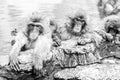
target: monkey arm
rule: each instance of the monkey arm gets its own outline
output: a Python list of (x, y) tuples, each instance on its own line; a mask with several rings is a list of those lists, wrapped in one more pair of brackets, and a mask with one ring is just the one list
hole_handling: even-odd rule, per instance
[(115, 38), (115, 43), (120, 45), (120, 34), (117, 34)]
[(114, 15), (119, 13), (120, 12), (120, 8), (115, 8), (111, 13), (110, 15)]
[(115, 9), (114, 8), (112, 5), (108, 4), (105, 5), (105, 10), (108, 15), (112, 13), (111, 12)]
[(59, 46), (61, 45), (61, 41), (58, 35), (57, 34), (53, 34), (52, 37), (53, 41), (54, 41), (53, 45), (58, 47)]
[(98, 31), (93, 31), (95, 32), (101, 36), (102, 36), (103, 40), (104, 39), (112, 40), (113, 38), (113, 36), (109, 33), (107, 33), (103, 30), (96, 30)]
[[(93, 32), (88, 32), (84, 34), (79, 38), (78, 39), (78, 44), (85, 45), (85, 44), (94, 43), (96, 39), (97, 39), (101, 40), (101, 36), (96, 33), (97, 32), (91, 31)], [(97, 42), (97, 41), (96, 40), (96, 42)]]
[(50, 53), (51, 48), (52, 44), (52, 39), (47, 36), (47, 34), (45, 35), (40, 35), (37, 40), (35, 44), (34, 52), (33, 57), (33, 63), (36, 70), (41, 70), (43, 66), (43, 61), (46, 61), (51, 59), (52, 57), (52, 53)]
[(61, 44), (60, 48), (69, 49), (73, 48), (77, 43), (77, 41), (73, 39), (69, 39), (71, 40), (66, 40), (61, 42)]
[(22, 33), (18, 33), (18, 34), (15, 39), (16, 42), (15, 43), (12, 48), (12, 49), (10, 53), (10, 55), (13, 55), (18, 56), (20, 51), (24, 44), (25, 45), (27, 43), (27, 39), (25, 35)]
[(18, 33), (15, 40), (16, 40), (15, 44), (13, 46), (9, 56), (10, 64), (11, 69), (13, 69), (17, 71), (21, 70), (20, 69), (19, 64), (18, 62), (19, 62), (17, 57), (18, 57), (20, 51), (23, 45), (26, 44), (27, 39), (25, 35), (22, 33)]

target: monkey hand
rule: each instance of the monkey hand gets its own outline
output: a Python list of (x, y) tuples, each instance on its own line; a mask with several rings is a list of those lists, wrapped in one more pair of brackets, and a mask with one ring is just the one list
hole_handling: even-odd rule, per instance
[(113, 38), (114, 37), (110, 34), (107, 34), (106, 36), (108, 40), (112, 40)]
[(78, 44), (82, 44), (80, 45), (86, 44), (87, 41), (84, 39), (79, 39)]
[(76, 41), (74, 40), (69, 40), (65, 41), (62, 41), (61, 43), (61, 47), (66, 48), (71, 48), (75, 46), (76, 45)]
[(59, 42), (55, 42), (54, 41), (53, 46), (57, 47), (61, 45), (61, 43)]
[(9, 59), (10, 63), (9, 61), (10, 68), (16, 71), (20, 71), (19, 62), (17, 56), (18, 55), (10, 55)]
[(41, 74), (41, 70), (43, 66), (42, 61), (41, 60), (37, 60), (39, 59), (37, 58), (33, 60), (34, 72), (37, 76), (38, 75)]

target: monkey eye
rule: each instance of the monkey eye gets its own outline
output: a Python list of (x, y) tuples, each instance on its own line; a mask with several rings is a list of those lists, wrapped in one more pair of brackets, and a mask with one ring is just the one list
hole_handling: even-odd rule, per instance
[(31, 30), (34, 28), (34, 24), (28, 24), (28, 28)]
[(76, 21), (81, 21), (81, 19), (80, 18), (76, 18)]
[(41, 25), (35, 24), (28, 24), (29, 29), (30, 28), (37, 27), (41, 27)]
[(37, 27), (43, 27), (40, 25), (34, 25)]
[(28, 24), (28, 27), (34, 27), (34, 24)]
[(80, 22), (84, 21), (84, 16), (79, 16), (74, 19), (77, 21), (82, 21)]

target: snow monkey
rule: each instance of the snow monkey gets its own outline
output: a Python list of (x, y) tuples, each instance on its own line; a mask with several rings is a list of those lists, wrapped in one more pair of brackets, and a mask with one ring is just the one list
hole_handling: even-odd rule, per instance
[(10, 62), (10, 64), (11, 68), (16, 69), (14, 70), (19, 71), (20, 69), (19, 65), (19, 61), (18, 56), (19, 56), (21, 51), (31, 50), (32, 56), (32, 62), (35, 69), (35, 70), (39, 70), (37, 71), (41, 70), (41, 69), (43, 66), (43, 61), (46, 60), (47, 60), (52, 56), (49, 54), (52, 43), (51, 34), (51, 32), (49, 28), (49, 18), (40, 16), (32, 15), (34, 16), (30, 18), (30, 21), (29, 21), (24, 29), (17, 33), (17, 35), (15, 39), (15, 44), (13, 46), (9, 56)]
[(115, 44), (120, 44), (120, 20), (118, 16), (116, 16), (112, 15), (114, 16), (108, 16), (110, 17), (106, 18), (105, 27), (106, 32), (112, 35), (113, 37), (113, 42), (115, 42)]
[(103, 18), (107, 16), (118, 14), (120, 12), (120, 8), (119, 5), (120, 7), (119, 2), (118, 0), (99, 0), (98, 5), (98, 9), (100, 13), (100, 17)]
[[(80, 10), (75, 13), (77, 14), (73, 14), (73, 15), (68, 17), (68, 22), (66, 22), (64, 27), (60, 29), (62, 30), (60, 31), (62, 31), (60, 35), (61, 35), (61, 44), (58, 56), (61, 55), (63, 56), (61, 57), (57, 57), (64, 60), (63, 61), (61, 60), (63, 65), (61, 66), (66, 67), (74, 67), (78, 65), (83, 65), (93, 63), (98, 61), (98, 57), (96, 57), (95, 52), (97, 40), (98, 39), (97, 36), (100, 36), (96, 33), (91, 31), (91, 33), (88, 28), (90, 26), (88, 22), (88, 19), (86, 15), (85, 11), (82, 11)], [(63, 53), (61, 53), (62, 51), (63, 49)]]

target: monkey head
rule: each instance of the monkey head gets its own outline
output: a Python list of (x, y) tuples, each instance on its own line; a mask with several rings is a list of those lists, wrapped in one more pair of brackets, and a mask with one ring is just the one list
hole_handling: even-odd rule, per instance
[(107, 3), (111, 4), (113, 7), (117, 2), (119, 0), (108, 0)]
[(70, 21), (70, 23), (68, 27), (66, 27), (68, 31), (69, 32), (73, 34), (74, 35), (79, 36), (83, 33), (84, 33), (85, 28), (86, 29), (87, 24), (86, 19), (86, 15), (84, 14), (79, 13), (78, 15), (77, 13), (77, 15), (73, 17), (69, 17)]
[(42, 23), (41, 24), (40, 19), (34, 18), (36, 19), (32, 19), (30, 23), (27, 24), (27, 31), (26, 31), (28, 39), (34, 41), (32, 40), (36, 40), (38, 37), (38, 36), (42, 34), (44, 29)]
[(118, 19), (108, 19), (105, 24), (105, 28), (106, 32), (112, 34), (114, 37), (115, 35), (120, 33), (120, 20)]

